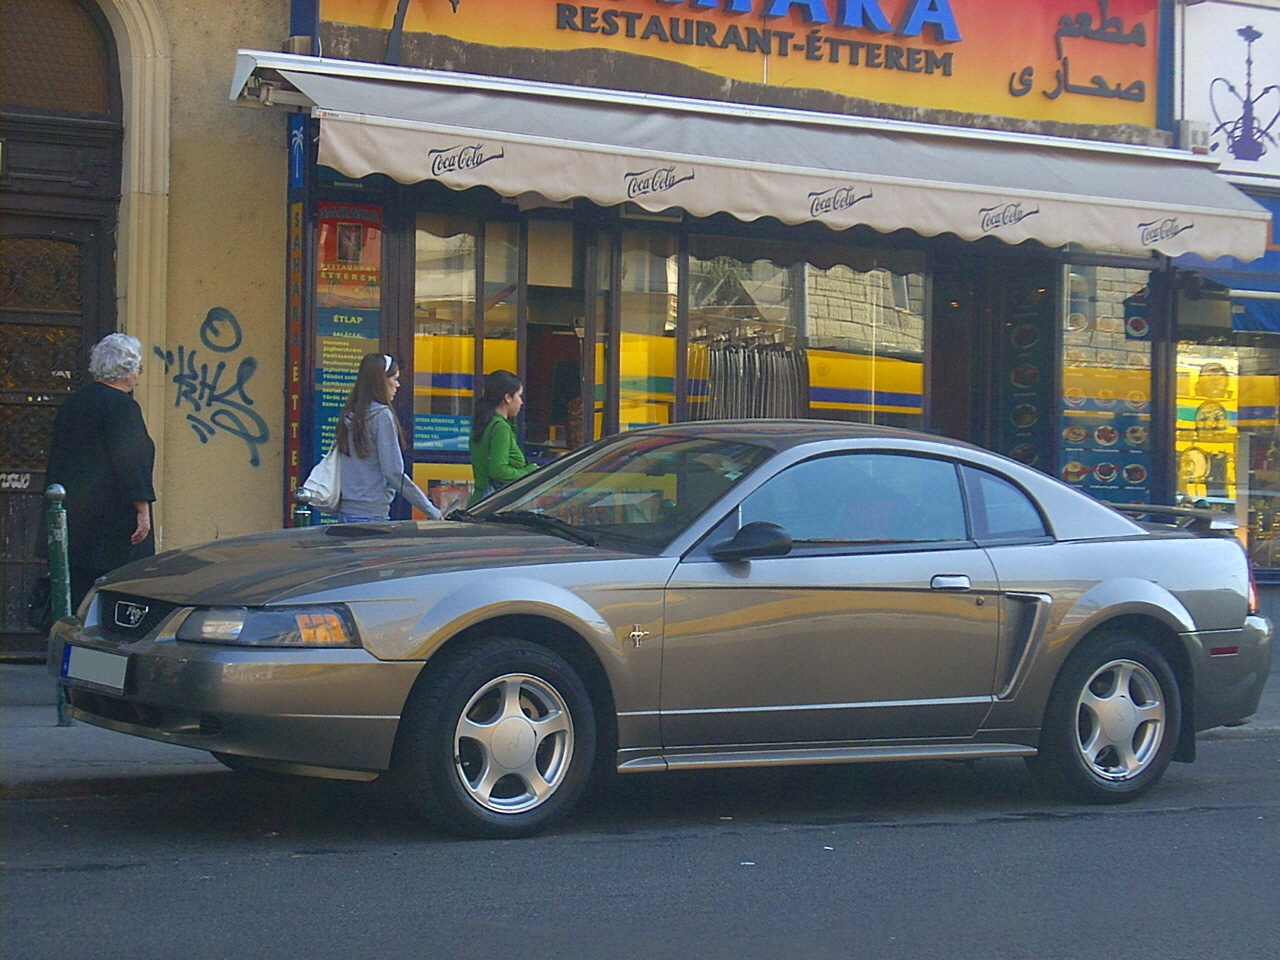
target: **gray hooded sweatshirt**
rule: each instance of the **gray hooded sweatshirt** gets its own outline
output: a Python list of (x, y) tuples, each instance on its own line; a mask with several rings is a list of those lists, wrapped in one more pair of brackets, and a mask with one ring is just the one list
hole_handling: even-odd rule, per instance
[(340, 454), (340, 475), (341, 497), (339, 513), (385, 520), (388, 516), (390, 504), (398, 493), (419, 510), (435, 520), (441, 518), (441, 512), (404, 471), (404, 462), (399, 443), (399, 435), (393, 411), (384, 404), (372, 402), (367, 417), (372, 449), (368, 457), (362, 458)]

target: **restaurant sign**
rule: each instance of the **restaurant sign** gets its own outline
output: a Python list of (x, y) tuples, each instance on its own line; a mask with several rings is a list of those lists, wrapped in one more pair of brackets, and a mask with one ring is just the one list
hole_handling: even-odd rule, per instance
[[(597, 51), (619, 63), (630, 57), (675, 62), (716, 77), (794, 90), (816, 90), (898, 105), (1074, 123), (1155, 125), (1159, 0), (605, 0), (595, 3), (567, 3), (550, 0), (408, 0), (404, 32), (508, 51)], [(390, 30), (397, 5), (386, 0), (320, 0), (321, 19), (333, 23)], [(563, 83), (580, 82), (580, 61), (565, 57)], [(653, 71), (619, 70), (616, 75), (644, 77)]]

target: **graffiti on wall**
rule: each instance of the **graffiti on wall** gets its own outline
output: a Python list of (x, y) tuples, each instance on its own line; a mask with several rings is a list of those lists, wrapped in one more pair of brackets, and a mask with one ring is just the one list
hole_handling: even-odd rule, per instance
[[(263, 418), (253, 409), (254, 403), (249, 391), (249, 383), (258, 368), (258, 361), (253, 356), (231, 357), (243, 345), (243, 334), (238, 320), (232, 312), (222, 307), (213, 307), (208, 312), (199, 330), (200, 347), (180, 344), (176, 351), (154, 347), (154, 353), (164, 364), (166, 375), (176, 387), (174, 407), (187, 410), (186, 418), (201, 442), (207, 444), (214, 435), (221, 432), (244, 441), (248, 447), (250, 466), (259, 466), (259, 447), (270, 439), (270, 432)], [(229, 372), (233, 361), (236, 365), (233, 373)]]

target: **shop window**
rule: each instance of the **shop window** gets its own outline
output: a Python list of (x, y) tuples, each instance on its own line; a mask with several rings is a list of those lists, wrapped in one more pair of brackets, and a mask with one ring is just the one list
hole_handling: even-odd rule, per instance
[(518, 270), (519, 226), (512, 222), (491, 222), (484, 223), (484, 277), (482, 370), (486, 374), (499, 369), (517, 373), (518, 313)]
[(1232, 513), (1237, 517), (1251, 557), (1258, 568), (1280, 572), (1280, 423), (1277, 410), (1280, 379), (1280, 335), (1233, 330), (1234, 313), (1228, 290), (1206, 281), (1183, 284), (1178, 296), (1177, 397), (1176, 449), (1178, 460), (1178, 502), (1185, 506), (1206, 507)]
[(691, 240), (689, 308), (688, 404), (690, 419), (753, 417), (811, 417), (918, 427), (923, 424), (923, 257), (910, 253), (701, 237)]
[(619, 377), (619, 423), (622, 430), (669, 423), (674, 419), (678, 266), (676, 240), (673, 235), (626, 229), (622, 235), (621, 267)]
[(478, 223), (469, 218), (436, 213), (419, 213), (415, 233), (414, 336), (413, 390), (414, 402), (414, 449), (465, 451), (474, 402), (475, 336), (476, 297), (475, 292)]
[(527, 452), (536, 457), (552, 457), (583, 443), (583, 420), (581, 404), (585, 320), (584, 316), (585, 296), (582, 265), (575, 224), (568, 220), (534, 219), (528, 222), (528, 319), (524, 424)]
[(1064, 311), (1061, 436), (1059, 442), (1060, 475), (1067, 482), (1105, 502), (1129, 504), (1151, 502), (1151, 466), (1150, 447), (1152, 394), (1149, 272), (1141, 270), (1094, 266), (1071, 266), (1066, 285)]

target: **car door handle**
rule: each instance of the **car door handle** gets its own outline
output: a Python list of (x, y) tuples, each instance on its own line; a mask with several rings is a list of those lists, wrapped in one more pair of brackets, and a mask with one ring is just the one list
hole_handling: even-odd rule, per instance
[(971, 581), (967, 575), (944, 575), (940, 574), (932, 576), (931, 583), (931, 588), (937, 590), (966, 591), (971, 589)]

